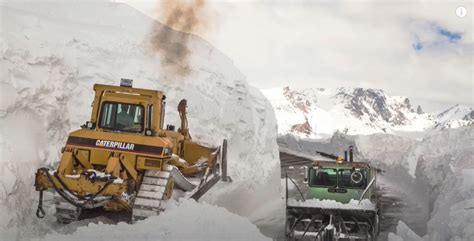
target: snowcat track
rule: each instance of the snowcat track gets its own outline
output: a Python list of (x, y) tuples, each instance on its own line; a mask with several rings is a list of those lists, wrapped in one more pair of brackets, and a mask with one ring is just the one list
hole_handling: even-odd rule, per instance
[(67, 224), (78, 220), (82, 210), (79, 208), (73, 205), (60, 196), (56, 193), (55, 192), (54, 201), (56, 210), (55, 214), (58, 223)]
[(161, 203), (165, 200), (170, 198), (166, 196), (167, 187), (173, 180), (170, 172), (173, 168), (173, 166), (165, 166), (163, 171), (147, 170), (144, 175), (142, 183), (135, 199), (134, 204), (132, 210), (132, 222), (134, 222), (148, 218), (148, 217), (157, 215), (164, 210), (161, 206)]

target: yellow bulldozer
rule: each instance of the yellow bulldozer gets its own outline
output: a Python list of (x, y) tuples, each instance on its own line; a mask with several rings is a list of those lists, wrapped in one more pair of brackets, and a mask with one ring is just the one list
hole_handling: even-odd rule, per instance
[(122, 79), (120, 86), (94, 84), (95, 97), (92, 106), (91, 118), (80, 129), (70, 133), (65, 146), (61, 149), (62, 155), (56, 170), (41, 168), (37, 170), (34, 185), (39, 194), (39, 202), (36, 214), (40, 219), (46, 215), (43, 206), (43, 191), (51, 190), (55, 193), (54, 198), (57, 222), (68, 223), (80, 219), (82, 211), (101, 208), (106, 211), (125, 212), (128, 220), (132, 222), (156, 215), (164, 210), (162, 202), (171, 198), (174, 188), (183, 190), (186, 196), (197, 200), (220, 180), (231, 181), (227, 174), (227, 141), (223, 140), (223, 145), (219, 147), (207, 147), (194, 142), (189, 133), (186, 110), (187, 104), (185, 98), (179, 102), (178, 109), (181, 121), (180, 126), (176, 131), (173, 125), (164, 126), (165, 104), (166, 97), (161, 91), (133, 88), (131, 79)]

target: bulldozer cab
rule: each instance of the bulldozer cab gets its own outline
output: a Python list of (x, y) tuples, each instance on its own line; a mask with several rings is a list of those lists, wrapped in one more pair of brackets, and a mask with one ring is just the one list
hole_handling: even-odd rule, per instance
[(144, 128), (144, 107), (140, 105), (124, 103), (114, 102), (104, 102), (102, 105), (100, 114), (99, 123), (99, 127), (105, 130), (139, 133), (143, 132)]
[(93, 130), (109, 132), (119, 132), (140, 134), (149, 136), (162, 130), (164, 117), (165, 96), (160, 91), (131, 88), (131, 84), (125, 85), (122, 80), (121, 86), (116, 86), (102, 85), (98, 84), (94, 85), (95, 96), (92, 107), (91, 119), (86, 123), (85, 127)]

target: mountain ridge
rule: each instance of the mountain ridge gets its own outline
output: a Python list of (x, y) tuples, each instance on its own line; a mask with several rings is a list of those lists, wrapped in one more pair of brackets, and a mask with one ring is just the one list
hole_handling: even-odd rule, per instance
[(280, 135), (291, 134), (303, 137), (316, 138), (324, 138), (330, 136), (337, 131), (349, 134), (395, 133), (402, 132), (422, 132), (436, 129), (455, 128), (474, 124), (474, 111), (472, 107), (460, 105), (455, 105), (443, 111), (432, 113), (425, 113), (420, 105), (413, 105), (407, 96), (389, 96), (383, 89), (367, 88), (349, 88), (345, 87), (333, 88), (314, 88), (294, 89), (287, 87), (262, 90), (263, 94), (268, 98), (274, 107), (278, 122)]

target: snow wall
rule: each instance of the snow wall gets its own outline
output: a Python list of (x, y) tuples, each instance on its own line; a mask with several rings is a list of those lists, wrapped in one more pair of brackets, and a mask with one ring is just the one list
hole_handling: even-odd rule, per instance
[[(391, 177), (401, 188), (405, 189), (406, 195), (416, 199), (422, 204), (429, 207), (430, 213), (426, 233), (420, 240), (439, 241), (449, 240), (456, 241), (471, 241), (474, 235), (474, 126), (466, 126), (453, 129), (435, 130), (427, 133), (421, 141), (416, 141), (406, 138), (383, 135), (361, 136), (356, 138), (356, 144), (364, 157), (377, 162), (390, 172), (392, 168)], [(398, 238), (392, 235), (392, 240), (418, 240), (405, 224), (399, 223), (397, 229)], [(409, 175), (404, 176), (402, 170), (406, 171)]]
[[(118, 85), (121, 78), (133, 78), (135, 87), (163, 90), (167, 96), (167, 111), (165, 120), (167, 124), (179, 125), (179, 116), (176, 109), (178, 103), (183, 97), (188, 100), (189, 127), (193, 138), (207, 145), (219, 146), (224, 138), (228, 140), (228, 171), (233, 183), (220, 183), (202, 198), (205, 202), (223, 207), (228, 211), (204, 205), (182, 202), (181, 206), (187, 210), (196, 209), (192, 214), (204, 216), (215, 211), (220, 214), (221, 220), (238, 220), (229, 211), (247, 217), (264, 205), (268, 200), (279, 198), (280, 172), (276, 139), (277, 127), (272, 107), (259, 91), (246, 83), (245, 78), (234, 66), (232, 61), (205, 41), (194, 35), (177, 32), (163, 26), (125, 4), (105, 2), (88, 2), (8, 3), (2, 2), (1, 6), (0, 47), (0, 98), (0, 212), (4, 216), (0, 221), (0, 236), (27, 240), (38, 235), (45, 235), (55, 223), (47, 218), (41, 222), (34, 216), (37, 198), (33, 185), (35, 170), (42, 166), (55, 166), (60, 156), (60, 151), (70, 131), (77, 129), (89, 119), (94, 83)], [(175, 39), (186, 39), (190, 54), (189, 65), (183, 66), (190, 71), (185, 75), (175, 75), (161, 65), (162, 57), (150, 49), (147, 40), (152, 27), (162, 29)], [(224, 235), (228, 227), (225, 221), (213, 221), (213, 229)], [(143, 226), (152, 222), (156, 228), (166, 222), (165, 218), (157, 217), (143, 222)], [(96, 230), (111, 230), (127, 232), (128, 227), (114, 228), (109, 226), (90, 228)], [(246, 230), (250, 225), (239, 219), (233, 228)], [(182, 230), (179, 224), (167, 229), (170, 233)], [(199, 225), (211, 225), (206, 221), (196, 220)], [(88, 232), (81, 228), (76, 235), (81, 235)], [(250, 228), (249, 232), (261, 237), (257, 231)], [(196, 234), (203, 234), (203, 230), (196, 229)], [(173, 240), (174, 235), (161, 237)], [(180, 65), (181, 61), (166, 59)]]

